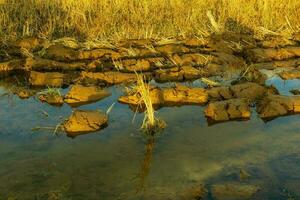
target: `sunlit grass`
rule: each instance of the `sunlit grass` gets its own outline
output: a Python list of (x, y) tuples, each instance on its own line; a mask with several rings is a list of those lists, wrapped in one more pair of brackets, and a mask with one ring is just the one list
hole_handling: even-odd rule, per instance
[(140, 99), (140, 106), (144, 106), (145, 107), (144, 116), (143, 122), (141, 128), (145, 133), (152, 135), (164, 129), (166, 125), (164, 121), (160, 119), (155, 116), (155, 112), (152, 101), (150, 91), (150, 86), (149, 84), (145, 82), (143, 75), (136, 74), (137, 76), (137, 84), (134, 89), (138, 95)]
[[(11, 38), (30, 35), (51, 38), (58, 38), (66, 36), (80, 38), (90, 38), (104, 40), (112, 39), (116, 40), (124, 38), (166, 38), (172, 36), (206, 35), (212, 32), (221, 32), (228, 29), (240, 32), (243, 26), (252, 29), (256, 34), (267, 33), (278, 33), (289, 34), (299, 31), (300, 25), (300, 0), (182, 0), (74, 0), (0, 0), (0, 36), (3, 38)], [(236, 22), (242, 26), (236, 26), (230, 22)]]

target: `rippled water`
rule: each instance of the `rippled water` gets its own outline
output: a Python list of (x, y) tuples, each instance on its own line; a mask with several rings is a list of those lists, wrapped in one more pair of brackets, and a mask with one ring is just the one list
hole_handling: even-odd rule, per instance
[[(163, 134), (155, 138), (146, 138), (139, 130), (143, 115), (139, 113), (136, 120), (132, 123), (134, 113), (126, 105), (116, 104), (110, 115), (109, 126), (105, 129), (95, 133), (80, 136), (73, 139), (63, 134), (56, 136), (49, 130), (31, 131), (35, 127), (54, 127), (71, 113), (72, 109), (67, 104), (60, 108), (40, 103), (37, 99), (20, 100), (16, 95), (10, 98), (1, 96), (0, 103), (0, 199), (99, 199), (103, 200), (118, 199), (176, 199), (187, 188), (196, 184), (202, 183), (209, 189), (213, 184), (226, 183), (241, 183), (238, 176), (240, 170), (246, 170), (251, 176), (245, 183), (257, 185), (262, 189), (255, 199), (296, 199), (300, 197), (300, 116), (296, 115), (278, 118), (267, 123), (258, 118), (254, 108), (250, 121), (235, 121), (208, 126), (201, 106), (188, 106), (164, 108), (159, 110), (157, 115), (166, 121), (168, 125)], [(112, 96), (96, 103), (80, 107), (82, 109), (99, 109), (106, 110), (122, 93), (122, 87), (111, 87)], [(287, 94), (289, 89), (299, 88), (299, 81), (282, 82), (279, 78), (274, 77), (267, 82), (276, 85), (283, 94)], [(46, 112), (50, 115), (47, 117), (42, 113)], [(2, 87), (0, 94), (6, 91)], [(212, 195), (208, 195), (208, 199), (212, 199)]]

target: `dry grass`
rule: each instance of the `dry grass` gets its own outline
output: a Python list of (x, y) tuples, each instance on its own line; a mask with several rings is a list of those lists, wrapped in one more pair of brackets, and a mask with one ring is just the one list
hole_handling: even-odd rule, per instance
[(140, 75), (136, 73), (137, 79), (137, 84), (134, 89), (134, 90), (140, 98), (140, 102), (138, 106), (145, 107), (144, 115), (144, 119), (141, 128), (144, 132), (150, 135), (152, 135), (159, 132), (164, 129), (166, 125), (165, 122), (155, 116), (155, 110), (154, 110), (150, 92), (150, 88), (151, 86), (147, 83), (145, 83), (143, 75)]
[[(14, 0), (0, 0), (0, 36), (2, 39), (7, 37), (11, 38), (29, 35), (39, 36), (48, 38), (73, 37), (85, 39), (90, 38), (103, 40), (112, 39), (117, 40), (125, 38), (162, 38), (172, 36), (205, 35), (215, 31), (224, 31), (226, 27), (230, 29), (243, 29), (247, 27), (257, 32), (265, 32), (290, 34), (300, 29), (300, 0), (129, 0)], [(236, 22), (243, 26), (236, 26)]]

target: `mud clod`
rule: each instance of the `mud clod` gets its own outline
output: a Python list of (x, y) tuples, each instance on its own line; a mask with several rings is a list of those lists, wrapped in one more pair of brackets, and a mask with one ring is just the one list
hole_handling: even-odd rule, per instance
[(300, 79), (300, 70), (297, 69), (293, 69), (295, 70), (285, 71), (281, 72), (279, 75), (282, 79), (287, 80), (296, 79)]
[(299, 113), (300, 111), (300, 97), (296, 96), (286, 96), (274, 95), (270, 95), (268, 96), (267, 96), (258, 104), (257, 111), (262, 119), (268, 120), (273, 119), (277, 117), (292, 114)]
[(42, 73), (34, 71), (31, 71), (30, 74), (29, 80), (29, 84), (34, 87), (47, 87), (45, 86), (54, 87), (62, 87), (64, 83), (64, 79), (65, 75), (61, 73), (55, 72), (50, 72)]
[(90, 103), (95, 102), (104, 98), (111, 95), (110, 94), (109, 92), (105, 90), (94, 86), (86, 87), (79, 85), (73, 85), (70, 90), (65, 97), (64, 101), (73, 107), (75, 107), (86, 104)]
[(249, 119), (251, 115), (249, 103), (246, 99), (232, 99), (230, 100), (222, 101), (211, 103), (208, 105), (205, 111), (205, 116), (214, 122), (219, 122), (232, 120), (243, 119)]
[(71, 137), (75, 137), (81, 134), (98, 131), (102, 129), (107, 126), (108, 122), (108, 116), (99, 111), (93, 111), (75, 110), (70, 117), (66, 120), (64, 124), (63, 124), (65, 132)]

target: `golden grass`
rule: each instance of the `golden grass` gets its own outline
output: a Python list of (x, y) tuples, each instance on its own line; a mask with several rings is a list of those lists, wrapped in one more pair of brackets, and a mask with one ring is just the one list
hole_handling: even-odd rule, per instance
[(155, 110), (154, 110), (150, 92), (150, 88), (151, 86), (147, 83), (145, 83), (143, 75), (140, 75), (136, 73), (137, 79), (137, 84), (134, 89), (138, 94), (140, 98), (140, 106), (144, 106), (145, 107), (144, 116), (143, 122), (141, 128), (145, 133), (152, 135), (159, 132), (164, 129), (166, 125), (165, 122), (155, 116)]
[(67, 36), (85, 39), (89, 38), (105, 40), (110, 39), (117, 40), (127, 38), (161, 38), (173, 36), (205, 35), (215, 31), (224, 31), (227, 26), (237, 30), (243, 27), (232, 24), (232, 22), (236, 22), (257, 32), (264, 32), (269, 31), (290, 34), (300, 30), (300, 0), (0, 0), (0, 38), (11, 38), (30, 35), (52, 38), (58, 38)]

